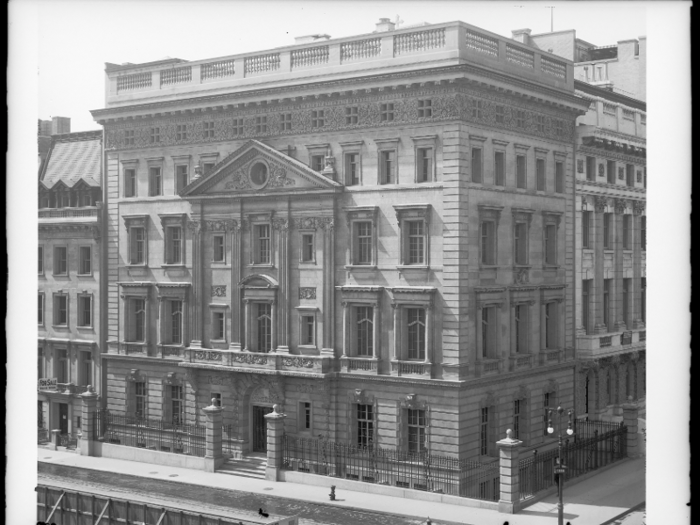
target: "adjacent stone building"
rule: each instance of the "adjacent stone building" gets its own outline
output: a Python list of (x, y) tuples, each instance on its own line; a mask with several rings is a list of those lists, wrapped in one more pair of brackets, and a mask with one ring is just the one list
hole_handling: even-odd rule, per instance
[(106, 406), (112, 411), (173, 422), (202, 423), (201, 408), (217, 397), (224, 409), (225, 437), (243, 453), (265, 449), (265, 414), (277, 403), (284, 409), (286, 433), (468, 458), (495, 455), (495, 442), (510, 427), (528, 448), (543, 445), (545, 408), (574, 405), (575, 284), (575, 122), (590, 104), (574, 93), (574, 63), (461, 22), (397, 30), (384, 18), (373, 33), (331, 41), (326, 35), (288, 47), (194, 62), (176, 59), (144, 64), (106, 65), (106, 105), (92, 114), (104, 128), (106, 145), (105, 240), (107, 247)]
[(46, 439), (48, 430), (60, 430), (64, 445), (67, 439), (74, 440), (80, 430), (82, 402), (79, 395), (91, 384), (99, 392), (102, 385), (100, 374), (100, 260), (101, 232), (100, 228), (102, 159), (102, 131), (95, 131), (52, 135), (46, 158), (39, 173), (38, 196), (38, 234), (38, 425), (41, 439)]

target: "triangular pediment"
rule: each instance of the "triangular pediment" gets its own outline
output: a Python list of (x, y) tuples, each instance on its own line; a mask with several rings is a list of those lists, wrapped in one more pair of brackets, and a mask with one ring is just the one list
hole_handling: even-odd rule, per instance
[(266, 193), (324, 191), (342, 191), (342, 185), (313, 170), (304, 164), (256, 140), (251, 140), (216, 165), (210, 173), (203, 177), (195, 180), (182, 190), (181, 194), (184, 198), (209, 195), (258, 195)]

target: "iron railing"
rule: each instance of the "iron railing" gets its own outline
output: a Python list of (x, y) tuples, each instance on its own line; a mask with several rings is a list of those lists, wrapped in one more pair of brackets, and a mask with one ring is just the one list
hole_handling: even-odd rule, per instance
[(64, 447), (68, 449), (76, 449), (77, 445), (78, 435), (76, 434), (64, 434), (59, 434), (59, 441), (58, 445)]
[(283, 469), (292, 470), (373, 483), (493, 501), (497, 501), (499, 496), (499, 463), (483, 464), (445, 456), (440, 456), (427, 453), (413, 453), (385, 447), (361, 447), (324, 440), (301, 438), (285, 435), (283, 443)]
[(100, 410), (95, 413), (96, 440), (109, 443), (167, 452), (185, 454), (204, 458), (206, 450), (206, 430), (204, 426), (180, 424), (159, 420), (111, 413), (107, 410)]
[(592, 420), (578, 420), (576, 419), (573, 421), (574, 441), (584, 440), (593, 438), (596, 434), (601, 435), (620, 429), (622, 425), (622, 423)]
[[(606, 466), (622, 459), (626, 456), (627, 427), (620, 425), (616, 429), (600, 433), (598, 429), (593, 429), (593, 437), (572, 442), (568, 438), (564, 443), (562, 449), (562, 459), (566, 468), (564, 479), (566, 481)], [(554, 469), (558, 464), (559, 450), (557, 448), (540, 453), (535, 450), (531, 457), (520, 460), (519, 469), (520, 500), (529, 499), (539, 492), (554, 486)]]
[(235, 457), (242, 452), (242, 440), (236, 436), (237, 434), (237, 428), (233, 425), (230, 424), (222, 426), (222, 454), (226, 457)]
[(38, 430), (38, 444), (43, 444), (49, 442), (50, 438), (49, 431), (48, 429), (39, 427)]

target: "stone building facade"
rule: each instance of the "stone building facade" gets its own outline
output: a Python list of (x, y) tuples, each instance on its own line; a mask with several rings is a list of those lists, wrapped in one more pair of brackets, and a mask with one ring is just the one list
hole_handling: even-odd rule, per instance
[(577, 93), (591, 102), (588, 114), (579, 118), (577, 129), (576, 185), (576, 252), (577, 356), (580, 360), (576, 375), (577, 395), (577, 414), (595, 419), (621, 419), (622, 404), (631, 397), (644, 408), (646, 388), (646, 204), (646, 104), (582, 82), (576, 82)]
[(104, 126), (106, 149), (107, 328), (106, 333), (107, 407), (115, 412), (178, 422), (202, 423), (201, 408), (217, 397), (224, 409), (224, 423), (241, 453), (264, 449), (264, 414), (278, 403), (286, 414), (286, 433), (471, 458), (495, 454), (495, 442), (509, 427), (530, 447), (543, 445), (545, 406), (573, 405), (574, 343), (574, 124), (589, 104), (574, 94), (573, 63), (461, 22), (397, 30), (384, 21), (370, 34), (196, 62), (174, 59), (150, 64), (106, 65), (106, 108), (93, 111), (94, 120)]
[(45, 431), (58, 429), (63, 436), (76, 436), (81, 427), (82, 402), (79, 395), (91, 385), (99, 392), (102, 386), (100, 374), (100, 285), (102, 141), (102, 130), (53, 135), (46, 159), (39, 174), (38, 253), (38, 428)]

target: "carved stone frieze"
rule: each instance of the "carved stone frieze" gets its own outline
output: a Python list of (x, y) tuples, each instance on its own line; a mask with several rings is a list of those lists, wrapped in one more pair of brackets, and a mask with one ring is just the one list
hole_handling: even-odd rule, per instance
[(311, 359), (298, 357), (282, 357), (282, 363), (284, 366), (296, 368), (313, 368), (315, 361)]
[(289, 221), (288, 219), (280, 218), (273, 218), (272, 221), (272, 225), (273, 229), (281, 231), (287, 231), (289, 228)]
[(236, 231), (239, 227), (238, 222), (234, 219), (221, 219), (219, 220), (209, 220), (205, 221), (205, 224), (207, 231), (216, 232), (225, 232)]
[(301, 287), (299, 290), (299, 298), (302, 299), (316, 299), (316, 288), (314, 287)]
[(529, 282), (529, 268), (513, 268), (513, 281), (515, 285), (528, 284)]
[(226, 297), (227, 287), (226, 285), (212, 285), (211, 289), (211, 293), (212, 297)]
[(193, 220), (191, 219), (187, 221), (187, 227), (194, 236), (199, 235), (202, 230), (203, 225), (201, 221)]
[(218, 361), (222, 361), (222, 355), (220, 352), (201, 350), (196, 350), (195, 353), (195, 359), (199, 360)]
[(645, 211), (646, 204), (642, 201), (633, 201), (633, 211), (635, 215), (642, 215)]
[(267, 365), (267, 356), (259, 356), (246, 353), (236, 353), (231, 356), (233, 362), (248, 364)]

